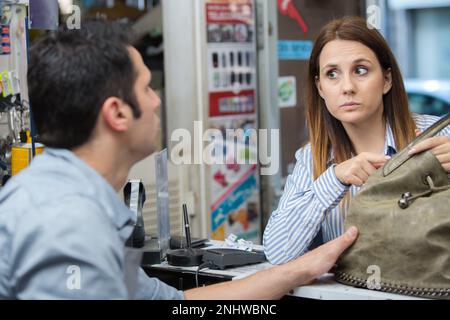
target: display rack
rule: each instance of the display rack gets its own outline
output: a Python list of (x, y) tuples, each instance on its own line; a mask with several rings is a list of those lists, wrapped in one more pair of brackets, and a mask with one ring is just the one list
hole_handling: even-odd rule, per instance
[(26, 140), (26, 132), (32, 129), (30, 121), (30, 108), (28, 96), (28, 89), (26, 80), (28, 61), (28, 16), (29, 0), (4, 0), (0, 2), (1, 45), (0, 56), (0, 87), (1, 91), (0, 96), (0, 186), (4, 184), (11, 175), (12, 147), (22, 141)]

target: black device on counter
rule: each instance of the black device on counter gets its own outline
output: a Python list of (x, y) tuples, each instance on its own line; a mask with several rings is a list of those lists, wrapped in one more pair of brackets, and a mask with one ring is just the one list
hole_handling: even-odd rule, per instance
[(143, 216), (142, 212), (146, 198), (144, 184), (139, 180), (130, 180), (126, 185), (124, 189), (124, 199), (125, 203), (136, 215), (136, 222), (131, 235), (126, 242), (127, 247), (142, 249), (143, 252), (141, 264), (144, 265), (149, 265), (156, 264), (161, 262), (161, 251), (158, 240), (159, 239), (146, 236)]
[(170, 265), (179, 266), (199, 266), (202, 262), (203, 250), (197, 249), (192, 248), (191, 238), (190, 233), (189, 219), (186, 204), (183, 204), (183, 213), (185, 226), (186, 242), (186, 248), (181, 249), (169, 250), (167, 253), (167, 260)]
[[(127, 246), (135, 248), (140, 248), (144, 247), (145, 243), (145, 231), (143, 218), (142, 214), (142, 210), (146, 200), (144, 184), (140, 181), (129, 181), (126, 185), (124, 189), (124, 199), (125, 203), (130, 209), (136, 213), (136, 223), (134, 227), (133, 231), (126, 243), (126, 247)], [(136, 190), (132, 190), (132, 184), (134, 183), (139, 185), (135, 185)]]
[(262, 251), (247, 251), (231, 248), (218, 248), (214, 249), (210, 249), (204, 250), (203, 257), (203, 262), (208, 264), (209, 269), (217, 269), (224, 270), (224, 269), (259, 263), (266, 261), (266, 257)]

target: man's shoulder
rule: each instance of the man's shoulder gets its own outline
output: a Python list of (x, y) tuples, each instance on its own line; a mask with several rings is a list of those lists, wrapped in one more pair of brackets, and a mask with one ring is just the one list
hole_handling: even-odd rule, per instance
[(0, 193), (0, 221), (14, 229), (16, 229), (25, 222), (28, 227), (51, 224), (80, 223), (88, 221), (92, 224), (97, 220), (95, 217), (103, 217), (102, 208), (95, 198), (87, 196), (81, 193), (69, 193), (65, 192), (48, 194), (48, 197), (36, 197), (33, 190), (27, 188), (16, 181), (11, 180)]
[[(11, 200), (18, 206), (39, 206), (57, 202), (64, 198), (79, 197), (88, 197), (93, 195), (93, 189), (85, 178), (69, 168), (52, 167), (50, 164), (45, 163), (45, 159), (39, 157), (34, 160), (32, 164), (17, 175), (10, 179), (6, 185), (0, 193), (0, 206), (6, 201)], [(27, 202), (17, 201), (22, 198), (26, 198)]]
[(7, 184), (0, 190), (0, 207), (32, 208), (36, 208), (48, 206), (53, 206), (57, 203), (67, 201), (67, 199), (76, 199), (76, 201), (81, 201), (84, 199), (89, 202), (89, 194), (82, 188), (75, 188), (69, 184), (65, 183), (59, 179), (47, 179), (44, 174), (34, 174), (31, 172), (25, 172), (9, 180)]

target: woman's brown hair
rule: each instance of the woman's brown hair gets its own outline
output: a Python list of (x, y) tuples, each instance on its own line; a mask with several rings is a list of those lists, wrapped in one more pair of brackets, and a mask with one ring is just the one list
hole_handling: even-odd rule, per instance
[(368, 47), (375, 53), (381, 66), (384, 71), (391, 70), (392, 78), (392, 88), (383, 98), (384, 108), (383, 117), (391, 127), (395, 141), (397, 150), (403, 149), (415, 136), (416, 125), (409, 111), (407, 95), (404, 86), (400, 69), (392, 52), (382, 35), (375, 29), (368, 28), (366, 21), (359, 17), (346, 17), (330, 22), (323, 28), (317, 38), (310, 58), (306, 94), (307, 122), (308, 122), (313, 161), (313, 171), (315, 180), (326, 170), (331, 148), (333, 150), (335, 163), (341, 163), (351, 158), (354, 151), (352, 144), (342, 124), (329, 113), (324, 101), (320, 96), (316, 84), (316, 77), (319, 77), (319, 60), (322, 50), (327, 43), (334, 40), (345, 40), (356, 41)]

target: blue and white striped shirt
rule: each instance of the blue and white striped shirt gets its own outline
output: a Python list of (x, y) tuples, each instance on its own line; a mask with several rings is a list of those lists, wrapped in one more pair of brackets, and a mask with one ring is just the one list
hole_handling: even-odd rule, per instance
[[(342, 184), (337, 178), (334, 172), (334, 165), (330, 165), (326, 171), (314, 182), (313, 177), (313, 170), (311, 148), (310, 143), (296, 152), (297, 163), (293, 172), (287, 179), (283, 195), (280, 200), (278, 207), (272, 214), (266, 227), (263, 239), (265, 253), (269, 261), (274, 264), (279, 264), (287, 262), (306, 253), (310, 245), (320, 229), (324, 242), (331, 241), (344, 233), (344, 219), (339, 204), (349, 190), (353, 196), (360, 188), (353, 185), (349, 187)], [(440, 118), (434, 116), (413, 114), (417, 126), (422, 132)], [(396, 146), (391, 128), (387, 124), (385, 146), (385, 155), (392, 155), (395, 151)], [(447, 127), (438, 134), (450, 136), (450, 127)]]

